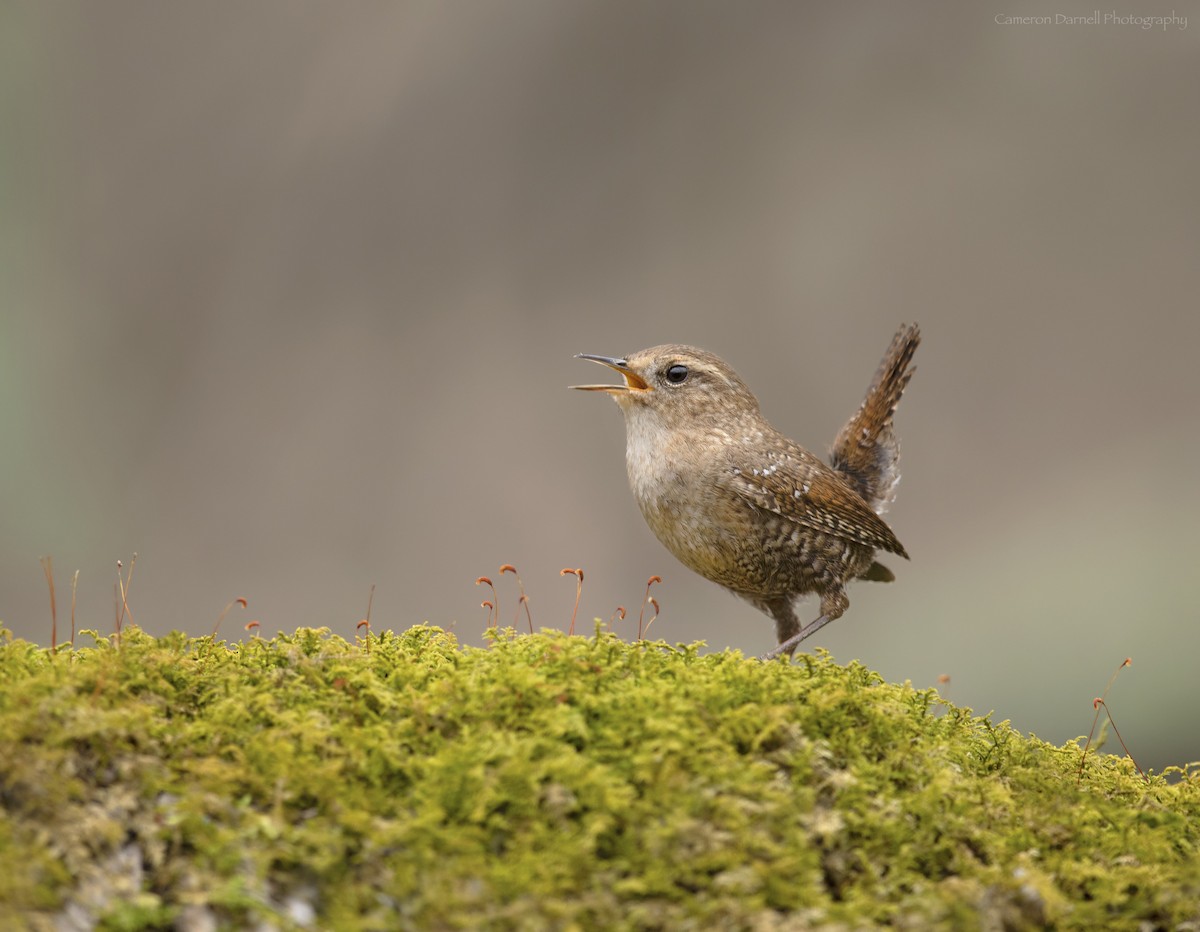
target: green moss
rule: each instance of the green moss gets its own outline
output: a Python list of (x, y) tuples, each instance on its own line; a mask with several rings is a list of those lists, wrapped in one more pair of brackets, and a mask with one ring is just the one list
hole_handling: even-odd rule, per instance
[(1055, 747), (945, 703), (932, 691), (887, 684), (861, 665), (839, 666), (823, 654), (765, 666), (733, 652), (701, 654), (696, 646), (628, 645), (610, 637), (500, 634), (487, 649), (463, 648), (439, 629), (419, 627), (353, 645), (320, 629), (229, 645), (175, 634), (159, 640), (130, 629), (120, 643), (51, 653), (19, 640), (0, 644), (0, 908), (35, 928), (50, 928), (65, 915), (85, 916), (107, 929), (159, 929), (192, 917), (240, 927), (264, 919), (282, 928), (803, 928), (813, 924), (982, 927), (1132, 928), (1200, 923), (1200, 768), (1142, 780), (1126, 759), (1091, 755), (1079, 782), (1080, 744)]

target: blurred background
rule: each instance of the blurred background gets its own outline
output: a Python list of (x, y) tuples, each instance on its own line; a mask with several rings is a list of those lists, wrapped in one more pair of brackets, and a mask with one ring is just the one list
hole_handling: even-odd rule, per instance
[(171, 4), (113, 1), (0, 6), (0, 411), (5, 437), (0, 505), (0, 620), (18, 636), (49, 643), (49, 599), (39, 557), (54, 555), (61, 639), (69, 637), (70, 577), (78, 569), (78, 626), (111, 631), (116, 563), (138, 553), (128, 604), (134, 621), (153, 633), (206, 634), (231, 598), (249, 599), (222, 623), (226, 637), (323, 625), (352, 638), (374, 583), (373, 630), (430, 622), (479, 645), (487, 616), (477, 575), (497, 580), (502, 623), (516, 619), (517, 589), (501, 563), (521, 570), (536, 626), (566, 627), (576, 594), (562, 567), (584, 568), (580, 627), (629, 608), (617, 632), (632, 637), (647, 576), (662, 575), (652, 636), (759, 653), (774, 643), (769, 620), (676, 563), (647, 530), (625, 484), (623, 419), (608, 399), (565, 389), (604, 374), (573, 353), (621, 354), (659, 342), (691, 342), (721, 354), (741, 372), (779, 429), (822, 454), (859, 401), (898, 323), (918, 319), (925, 336), (898, 420), (905, 476), (888, 519), (912, 555), (891, 586), (858, 584), (849, 613), (809, 643), (921, 687), (937, 684), (949, 698), (1057, 743), (1089, 731), (1095, 698), (1125, 656), (1134, 658), (1108, 697), (1122, 735), (1143, 767), (1200, 760), (1196, 524), (1200, 520), (1196, 276), (1200, 245), (1200, 120), (1196, 120), (1200, 10), (1185, 26), (1011, 24), (1006, 18), (1047, 13), (1033, 5), (502, 1)]

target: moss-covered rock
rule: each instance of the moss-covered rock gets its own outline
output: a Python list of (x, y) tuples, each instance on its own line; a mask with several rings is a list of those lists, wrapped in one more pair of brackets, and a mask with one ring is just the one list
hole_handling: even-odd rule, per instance
[(487, 649), (464, 648), (437, 628), (421, 627), (352, 644), (319, 629), (231, 645), (177, 635), (156, 639), (134, 630), (88, 649), (49, 651), (18, 640), (0, 645), (0, 912), (29, 929), (258, 927), (339, 929), (492, 928), (802, 929), (814, 926), (930, 928), (1200, 928), (1200, 768), (1142, 779), (1126, 759), (1091, 754), (1079, 780), (1079, 743), (1055, 747), (945, 703), (933, 691), (888, 684), (860, 665), (839, 666), (823, 655), (764, 665), (733, 652), (701, 654), (695, 646), (629, 645), (609, 636), (499, 635)]

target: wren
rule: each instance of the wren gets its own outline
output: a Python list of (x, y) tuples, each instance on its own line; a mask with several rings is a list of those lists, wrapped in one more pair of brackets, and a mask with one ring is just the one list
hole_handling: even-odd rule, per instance
[[(914, 370), (910, 363), (921, 336), (916, 324), (900, 326), (861, 405), (839, 433), (831, 448), (828, 465), (768, 424), (753, 393), (729, 365), (711, 352), (684, 345), (660, 345), (619, 358), (585, 354), (576, 356), (606, 365), (624, 376), (624, 384), (571, 386), (576, 389), (609, 393), (624, 413), (627, 438), (626, 461), (629, 484), (646, 522), (663, 545), (686, 566), (751, 603), (774, 620), (779, 645), (763, 659), (792, 654), (799, 644), (848, 609), (847, 585), (852, 580), (892, 581), (893, 573), (874, 559), (878, 550), (909, 557), (882, 515), (894, 499), (898, 479), (899, 443), (893, 428), (895, 409)], [(801, 627), (794, 603), (809, 592), (820, 598), (820, 617)]]

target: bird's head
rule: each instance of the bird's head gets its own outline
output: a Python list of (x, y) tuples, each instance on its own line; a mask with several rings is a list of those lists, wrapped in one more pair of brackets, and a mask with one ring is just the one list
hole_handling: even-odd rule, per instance
[(726, 423), (731, 418), (760, 416), (758, 400), (733, 369), (716, 355), (694, 347), (669, 343), (645, 349), (621, 358), (579, 353), (576, 358), (587, 359), (609, 367), (624, 377), (624, 384), (596, 384), (571, 386), (578, 390), (607, 392), (616, 401), (628, 418), (651, 412), (674, 427), (701, 425), (711, 421)]

